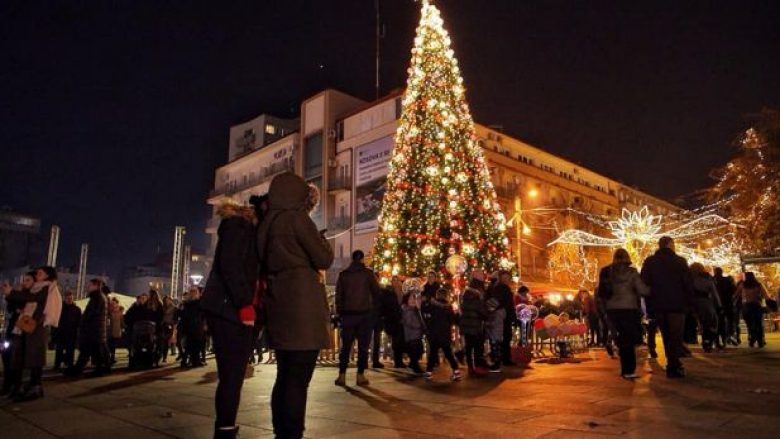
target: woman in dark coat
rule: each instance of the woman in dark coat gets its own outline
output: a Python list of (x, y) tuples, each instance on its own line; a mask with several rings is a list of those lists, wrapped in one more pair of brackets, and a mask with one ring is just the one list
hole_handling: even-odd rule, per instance
[(98, 279), (91, 279), (87, 286), (89, 300), (83, 312), (79, 332), (79, 354), (75, 365), (64, 373), (68, 376), (77, 376), (81, 374), (90, 358), (95, 367), (93, 375), (102, 375), (110, 371), (110, 359), (107, 334), (108, 326), (108, 302), (106, 295), (102, 292), (103, 282)]
[[(255, 292), (259, 270), (256, 243), (255, 215), (252, 208), (234, 203), (221, 205), (217, 213), (223, 218), (218, 230), (218, 241), (213, 264), (200, 305), (207, 315), (208, 326), (212, 336), (219, 380), (215, 396), (216, 416), (214, 438), (235, 438), (237, 433), (236, 419), (247, 362), (253, 345), (253, 331), (257, 318)], [(181, 328), (186, 334), (186, 327)]]
[(11, 343), (16, 343), (17, 347), (13, 352), (12, 364), (18, 379), (25, 369), (30, 369), (30, 382), (24, 391), (14, 398), (18, 402), (35, 400), (43, 396), (43, 390), (41, 381), (43, 368), (46, 362), (46, 352), (48, 341), (48, 327), (57, 328), (62, 307), (62, 300), (56, 280), (57, 276), (56, 271), (53, 267), (42, 267), (36, 270), (35, 278), (36, 282), (29, 291), (12, 291), (7, 285), (3, 290), (7, 301), (16, 303), (21, 307), (19, 320), (31, 318), (34, 323), (34, 329), (30, 332), (24, 332), (19, 327), (12, 330), (14, 337)]
[[(16, 301), (17, 302), (6, 300), (6, 327), (3, 334), (6, 344), (3, 348), (2, 352), (3, 370), (3, 387), (0, 396), (9, 396), (14, 399), (21, 391), (21, 371), (16, 371), (13, 366), (13, 353), (19, 343), (14, 341), (15, 336), (13, 332), (17, 320), (24, 305), (24, 302)], [(35, 272), (31, 271), (24, 275), (22, 281), (21, 286), (17, 289), (28, 294), (35, 282)], [(10, 295), (12, 290), (8, 284), (4, 287)]]
[(277, 375), (271, 401), (274, 431), (278, 438), (299, 438), (303, 435), (308, 388), (320, 350), (330, 347), (329, 312), (325, 287), (319, 271), (329, 268), (333, 261), (333, 252), (325, 237), (317, 229), (309, 214), (310, 209), (316, 205), (316, 190), (312, 190), (300, 177), (289, 172), (275, 177), (270, 186), (269, 197), (270, 211), (259, 227), (258, 236), (258, 250), (262, 266), (267, 268), (269, 285), (263, 300), (267, 313), (267, 330), (269, 347), (275, 350), (277, 362)]

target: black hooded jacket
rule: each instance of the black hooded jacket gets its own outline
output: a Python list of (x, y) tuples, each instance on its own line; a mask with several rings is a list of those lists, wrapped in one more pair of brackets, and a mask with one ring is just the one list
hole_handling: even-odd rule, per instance
[(207, 281), (200, 304), (203, 310), (212, 315), (240, 325), (239, 310), (244, 307), (253, 303), (255, 289), (259, 275), (259, 264), (256, 241), (256, 229), (252, 222), (237, 213), (226, 208), (219, 213), (223, 215), (218, 231), (218, 241), (211, 272)]

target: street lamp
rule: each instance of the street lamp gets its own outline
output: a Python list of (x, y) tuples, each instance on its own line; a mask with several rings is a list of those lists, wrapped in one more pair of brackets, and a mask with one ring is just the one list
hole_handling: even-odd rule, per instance
[(196, 286), (200, 286), (201, 281), (204, 279), (204, 276), (199, 274), (193, 274), (189, 276), (192, 282), (192, 285)]
[[(531, 229), (522, 219), (522, 193), (516, 194), (514, 202), (514, 214), (507, 224), (510, 226), (514, 223), (516, 246), (516, 255), (518, 276), (522, 279), (521, 272), (522, 252), (522, 235), (531, 235)], [(538, 192), (536, 188), (529, 190), (527, 195), (534, 200), (538, 196)]]

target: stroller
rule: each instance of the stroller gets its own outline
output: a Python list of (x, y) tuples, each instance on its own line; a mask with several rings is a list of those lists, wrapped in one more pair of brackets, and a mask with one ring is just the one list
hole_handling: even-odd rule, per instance
[(133, 324), (130, 348), (130, 354), (129, 367), (132, 369), (147, 369), (159, 366), (160, 358), (159, 354), (156, 323), (149, 321), (140, 321)]

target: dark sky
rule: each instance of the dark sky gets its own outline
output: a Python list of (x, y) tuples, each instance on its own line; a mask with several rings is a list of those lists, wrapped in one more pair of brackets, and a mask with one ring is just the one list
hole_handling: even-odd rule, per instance
[[(0, 202), (62, 226), (60, 261), (76, 264), (80, 242), (91, 243), (90, 271), (116, 274), (120, 267), (152, 260), (157, 249), (170, 249), (174, 225), (186, 225), (196, 247), (205, 245), (206, 196), (213, 183), (213, 169), (226, 160), (228, 127), (264, 112), (297, 116), (300, 100), (327, 86), (367, 99), (373, 98), (374, 12), (371, 0), (211, 2), (140, 1), (0, 1)], [(732, 141), (745, 126), (745, 115), (780, 104), (780, 1), (635, 2), (613, 1), (438, 0), (463, 71), (474, 118), (481, 123), (503, 125), (507, 133), (657, 195), (670, 198), (707, 186), (709, 169), (726, 161), (733, 152)], [(419, 4), (409, 0), (383, 0), (383, 93), (404, 85)]]

